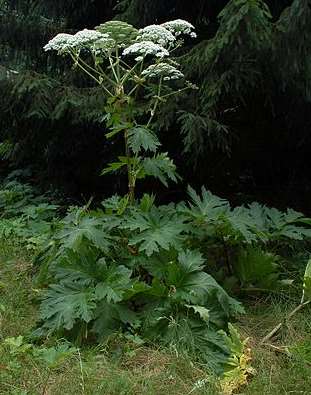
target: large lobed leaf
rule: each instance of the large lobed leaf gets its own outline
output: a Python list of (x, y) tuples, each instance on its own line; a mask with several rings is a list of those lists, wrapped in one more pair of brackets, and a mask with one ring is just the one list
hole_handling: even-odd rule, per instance
[(140, 252), (145, 252), (149, 256), (156, 252), (158, 252), (162, 249), (167, 250), (173, 247), (179, 249), (184, 238), (184, 235), (188, 228), (184, 223), (184, 220), (175, 213), (165, 211), (154, 207), (150, 211), (144, 212), (135, 212), (129, 217), (124, 219), (123, 228), (134, 232), (129, 238), (129, 244), (133, 246), (138, 246)]
[(131, 149), (135, 154), (139, 153), (142, 149), (146, 151), (156, 152), (157, 149), (161, 144), (156, 135), (150, 130), (146, 128), (141, 126), (136, 126), (138, 127), (131, 128), (128, 133), (128, 144)]

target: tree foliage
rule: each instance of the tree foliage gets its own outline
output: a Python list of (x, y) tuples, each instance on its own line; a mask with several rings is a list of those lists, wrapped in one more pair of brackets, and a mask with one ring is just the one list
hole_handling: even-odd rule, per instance
[[(219, 192), (223, 183), (231, 184), (231, 190), (243, 189), (242, 181), (249, 190), (255, 183), (259, 188), (276, 183), (277, 179), (291, 191), (298, 181), (304, 189), (308, 179), (305, 170), (308, 166), (310, 144), (308, 129), (310, 90), (309, 50), (310, 46), (310, 2), (306, 0), (281, 1), (277, 0), (247, 0), (198, 1), (194, 4), (184, 1), (150, 1), (134, 0), (118, 1), (108, 0), (104, 2), (87, 0), (80, 2), (72, 0), (66, 2), (41, 0), (31, 1), (2, 1), (1, 10), (0, 46), (1, 62), (0, 84), (2, 92), (0, 130), (2, 142), (10, 141), (10, 149), (6, 151), (5, 163), (14, 166), (31, 166), (40, 177), (64, 185), (74, 179), (70, 189), (74, 192), (87, 190), (86, 184), (91, 182), (92, 189), (101, 189), (102, 181), (87, 179), (86, 173), (99, 173), (104, 164), (100, 158), (113, 156), (116, 147), (105, 143), (101, 138), (104, 129), (102, 97), (99, 90), (78, 73), (71, 73), (67, 60), (44, 56), (42, 46), (59, 31), (74, 33), (85, 25), (92, 27), (113, 18), (120, 18), (139, 27), (146, 24), (165, 22), (169, 18), (186, 18), (198, 28), (198, 39), (193, 43), (188, 42), (186, 50), (191, 49), (189, 55), (181, 50), (175, 54), (183, 62), (185, 75), (201, 88), (198, 92), (186, 93), (179, 99), (172, 99), (163, 105), (156, 123), (166, 138), (163, 144), (173, 155), (179, 166), (189, 161), (199, 168), (206, 159), (208, 164), (200, 174), (182, 165), (181, 174), (200, 184), (204, 178)], [(82, 162), (80, 166), (76, 166), (79, 157)], [(291, 161), (292, 166), (288, 167), (288, 155)], [(226, 155), (231, 152), (231, 159), (226, 159)], [(215, 163), (222, 162), (221, 170)], [(267, 159), (262, 163), (263, 155)]]

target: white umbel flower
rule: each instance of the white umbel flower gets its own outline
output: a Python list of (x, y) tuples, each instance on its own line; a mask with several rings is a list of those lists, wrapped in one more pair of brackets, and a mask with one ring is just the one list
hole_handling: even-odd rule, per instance
[(104, 34), (99, 32), (95, 30), (91, 30), (85, 29), (83, 30), (78, 32), (73, 36), (74, 40), (76, 46), (84, 47), (92, 44), (98, 40), (106, 38), (107, 39), (108, 38), (108, 34)]
[(138, 32), (137, 41), (150, 41), (160, 45), (164, 47), (170, 47), (176, 40), (176, 39), (172, 33), (164, 27), (160, 25), (151, 25), (146, 27), (139, 30)]
[(134, 59), (137, 61), (142, 61), (146, 56), (151, 55), (160, 58), (162, 58), (166, 56), (169, 56), (169, 53), (167, 49), (166, 49), (162, 46), (158, 44), (156, 44), (151, 41), (142, 41), (133, 44), (128, 47), (124, 49), (123, 54), (124, 56), (129, 55), (139, 55)]
[(43, 47), (45, 51), (54, 50), (59, 51), (63, 51), (68, 48), (72, 45), (74, 41), (73, 39), (73, 35), (68, 34), (64, 33), (59, 33), (61, 34), (58, 34), (52, 39)]
[(188, 35), (193, 38), (197, 37), (195, 32), (194, 31), (194, 26), (190, 23), (186, 21), (181, 19), (177, 19), (177, 20), (170, 21), (162, 24), (163, 27), (168, 30), (176, 37), (180, 36), (181, 35)]
[(106, 51), (109, 49), (111, 49), (114, 44), (114, 40), (111, 39), (108, 34), (101, 33), (97, 31), (85, 29), (78, 32), (74, 35), (67, 34), (63, 33), (58, 34), (45, 45), (44, 48), (45, 51), (51, 50), (55, 50), (61, 53), (65, 53), (71, 50), (78, 50), (84, 48), (93, 50), (97, 52), (102, 51)]
[(147, 78), (158, 78), (162, 77), (164, 81), (165, 80), (171, 80), (180, 79), (184, 77), (183, 73), (182, 73), (175, 67), (169, 64), (162, 62), (159, 63), (151, 65), (146, 69), (142, 72), (142, 76), (143, 76)]

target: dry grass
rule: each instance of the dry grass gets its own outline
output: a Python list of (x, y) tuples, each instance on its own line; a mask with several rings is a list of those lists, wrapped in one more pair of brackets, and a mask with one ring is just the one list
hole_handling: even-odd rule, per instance
[(295, 315), (289, 322), (285, 322), (285, 324), (277, 336), (271, 339), (267, 345), (261, 345), (260, 343), (264, 336), (279, 323), (283, 321), (288, 314), (295, 306), (292, 302), (286, 303), (277, 299), (274, 299), (267, 302), (262, 302), (248, 307), (248, 313), (241, 323), (241, 332), (250, 337), (250, 346), (253, 351), (253, 357), (254, 365), (257, 371), (256, 375), (242, 394), (252, 395), (259, 393), (263, 395), (268, 394), (311, 394), (311, 368), (309, 363), (294, 352), (293, 348), (311, 346), (311, 310), (309, 307)]

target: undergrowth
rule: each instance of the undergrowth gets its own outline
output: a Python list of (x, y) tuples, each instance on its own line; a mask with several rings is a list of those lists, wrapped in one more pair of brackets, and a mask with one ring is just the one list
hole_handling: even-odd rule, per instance
[[(31, 255), (20, 247), (2, 240), (0, 247), (0, 274), (1, 278), (0, 297), (1, 310), (0, 333), (0, 394), (20, 395), (53, 394), (113, 394), (189, 394), (221, 394), (219, 381), (200, 364), (182, 356), (172, 349), (149, 345), (139, 345), (119, 334), (111, 337), (109, 341), (96, 346), (88, 345), (78, 347), (62, 339), (50, 338), (43, 343), (30, 345), (34, 351), (27, 350), (28, 338), (37, 319), (36, 296), (37, 291), (32, 285)], [(259, 394), (287, 394), (291, 393), (308, 394), (311, 383), (311, 344), (310, 340), (311, 320), (311, 309), (307, 308), (293, 317), (276, 339), (268, 346), (260, 346), (260, 341), (273, 326), (282, 320), (298, 301), (294, 293), (289, 297), (269, 297), (260, 299), (256, 298), (246, 305), (247, 315), (236, 324), (244, 338), (249, 337), (248, 345), (252, 354), (253, 376), (249, 378), (247, 386), (241, 387), (237, 393), (248, 395)], [(26, 345), (26, 349), (19, 349), (18, 340), (23, 335), (22, 347)], [(286, 350), (291, 350), (291, 356), (287, 354)], [(13, 345), (7, 340), (13, 338)]]
[(241, 369), (240, 358), (244, 356), (246, 347), (230, 322), (237, 320), (244, 310), (236, 296), (266, 292), (279, 292), (288, 288), (293, 281), (282, 268), (285, 257), (281, 255), (285, 247), (292, 248), (297, 243), (306, 243), (310, 235), (310, 220), (294, 210), (283, 212), (257, 204), (232, 208), (229, 202), (212, 194), (203, 187), (200, 195), (189, 187), (189, 201), (163, 206), (156, 205), (154, 196), (146, 194), (129, 206), (126, 198), (114, 196), (102, 202), (102, 207), (71, 207), (63, 219), (58, 206), (47, 202), (47, 197), (38, 196), (29, 185), (8, 179), (3, 184), (0, 194), (2, 209), (0, 224), (2, 241), (8, 239), (34, 257), (34, 264), (29, 269), (34, 280), (30, 286), (35, 290), (33, 297), (39, 305), (36, 324), (29, 335), (32, 342), (41, 342), (50, 337), (65, 338), (79, 345), (102, 343), (119, 332), (133, 343), (146, 346), (152, 344), (173, 349), (179, 355), (193, 359), (218, 375), (228, 375), (227, 370), (238, 371), (242, 382), (246, 380), (248, 363)]

